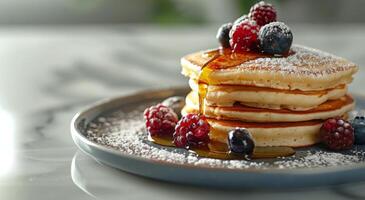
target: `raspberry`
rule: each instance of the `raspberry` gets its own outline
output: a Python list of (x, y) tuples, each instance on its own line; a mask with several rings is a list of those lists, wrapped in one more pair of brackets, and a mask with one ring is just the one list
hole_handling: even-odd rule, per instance
[(249, 16), (250, 19), (256, 21), (256, 23), (260, 26), (262, 26), (271, 22), (275, 22), (277, 20), (277, 16), (275, 8), (270, 4), (264, 2), (264, 1), (260, 1), (262, 2), (257, 3), (251, 7), (250, 11)]
[(229, 36), (230, 34), (230, 45), (234, 52), (244, 51), (248, 51), (257, 49), (258, 41), (258, 36), (259, 28), (254, 21), (250, 20), (245, 20), (235, 25), (234, 25), (231, 30)]
[(329, 149), (334, 150), (342, 150), (349, 149), (353, 146), (354, 142), (354, 131), (350, 123), (338, 117), (337, 118), (333, 118), (329, 119), (322, 125), (321, 130), (321, 137), (322, 141)]
[(177, 122), (178, 122), (178, 118), (176, 114), (172, 109), (165, 106), (161, 104), (157, 104), (159, 105), (148, 107), (144, 112), (144, 117), (146, 121), (145, 123), (147, 130), (151, 136), (164, 135), (172, 135), (174, 132), (175, 127)]
[(204, 115), (189, 114), (187, 115), (182, 117), (182, 119), (180, 120), (175, 128), (175, 132), (173, 136), (174, 138), (174, 143), (177, 147), (186, 148), (206, 145), (209, 141), (209, 137), (208, 134), (210, 130), (210, 126), (207, 121)]
[(185, 98), (181, 96), (173, 96), (164, 100), (161, 104), (165, 106), (170, 108), (177, 114), (178, 118), (181, 118), (181, 111), (185, 104)]

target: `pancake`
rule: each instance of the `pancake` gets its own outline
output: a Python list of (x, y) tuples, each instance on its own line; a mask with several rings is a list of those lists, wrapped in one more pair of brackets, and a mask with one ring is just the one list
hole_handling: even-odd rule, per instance
[(345, 116), (354, 106), (354, 100), (347, 92), (347, 84), (352, 83), (353, 75), (359, 70), (355, 64), (345, 59), (321, 51), (298, 45), (293, 45), (289, 53), (280, 57), (253, 52), (235, 53), (228, 49), (216, 49), (194, 53), (181, 58), (182, 74), (190, 78), (189, 85), (193, 91), (186, 97), (186, 104), (182, 111), (182, 116), (191, 113), (199, 113), (199, 91), (204, 101), (201, 105), (211, 127), (209, 136), (212, 141), (227, 143), (227, 135), (229, 131), (237, 127), (247, 128), (252, 135), (257, 146), (281, 146), (300, 147), (313, 145), (319, 142), (320, 127), (326, 119), (338, 116)]
[(303, 147), (313, 145), (319, 142), (320, 138), (319, 133), (323, 122), (321, 121), (294, 122), (288, 123), (265, 123), (265, 124), (230, 121), (227, 121), (210, 119), (208, 121), (211, 126), (210, 139), (218, 142), (227, 143), (227, 132), (237, 127), (242, 127), (247, 128), (250, 132), (257, 146), (280, 146), (299, 147)]
[[(322, 125), (323, 121), (319, 120), (315, 120), (302, 122), (260, 123), (250, 122), (246, 122), (223, 120), (219, 120), (208, 118), (208, 122), (211, 126), (211, 130), (209, 136), (212, 141), (227, 143), (227, 135), (229, 131), (237, 127), (247, 128), (252, 135), (256, 145), (259, 146), (278, 146), (301, 147), (313, 145), (319, 142), (319, 130)], [(188, 113), (193, 113), (197, 110), (191, 110), (190, 111), (188, 107), (184, 107), (181, 114), (185, 115)]]
[[(206, 52), (199, 52), (188, 55), (181, 59), (182, 70), (182, 74), (198, 81), (198, 79), (201, 68), (208, 62), (217, 69), (208, 74), (208, 80), (214, 80), (215, 85), (224, 85), (228, 84), (237, 85), (246, 85), (258, 87), (264, 87), (288, 90), (299, 90), (304, 91), (323, 90), (337, 87), (352, 82), (352, 76), (357, 72), (358, 68), (355, 64), (345, 59), (321, 51), (298, 45), (293, 45), (291, 49), (293, 53), (284, 57), (271, 57), (256, 55), (257, 56), (235, 53), (230, 53), (213, 50)], [(249, 55), (251, 59), (246, 59)]]
[[(250, 122), (265, 122), (269, 123), (274, 122), (297, 122), (321, 119), (322, 120), (337, 116), (340, 116), (350, 111), (354, 108), (354, 99), (349, 95), (347, 95), (335, 100), (330, 100), (310, 110), (304, 111), (294, 111), (286, 109), (274, 110), (270, 109), (266, 109), (251, 107), (238, 104), (231, 106), (210, 106), (205, 104), (204, 110), (204, 114), (209, 117), (220, 120), (236, 120)], [(186, 109), (190, 112), (198, 113), (198, 107), (198, 103), (197, 96), (192, 92), (187, 96), (186, 101)]]
[[(277, 109), (286, 108), (292, 110), (307, 110), (312, 109), (328, 100), (338, 99), (347, 93), (347, 85), (340, 85), (336, 88), (319, 91), (284, 90), (268, 88), (264, 88), (248, 86), (228, 85), (208, 85), (207, 94), (205, 98), (208, 105), (225, 106), (231, 106), (237, 102), (247, 106), (264, 108)], [(190, 78), (189, 85), (194, 92), (198, 93), (198, 83)]]

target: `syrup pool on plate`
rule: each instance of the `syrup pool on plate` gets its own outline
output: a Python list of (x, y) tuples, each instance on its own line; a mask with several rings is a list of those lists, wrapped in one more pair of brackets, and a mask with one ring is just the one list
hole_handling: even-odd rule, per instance
[[(214, 142), (210, 141), (206, 146), (194, 147), (189, 150), (195, 153), (200, 157), (212, 158), (226, 160), (243, 160), (248, 158), (241, 155), (235, 154), (230, 153), (227, 144), (222, 143), (218, 142)], [(292, 148), (288, 147), (256, 147), (253, 152), (252, 159), (274, 158), (290, 156), (295, 154), (295, 152)], [(149, 136), (149, 141), (162, 146), (171, 147), (176, 147), (173, 143), (173, 138), (170, 136), (165, 137), (159, 136)]]

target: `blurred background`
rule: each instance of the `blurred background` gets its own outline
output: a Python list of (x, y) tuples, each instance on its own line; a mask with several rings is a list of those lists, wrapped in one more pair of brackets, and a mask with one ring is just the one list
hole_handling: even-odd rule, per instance
[[(48, 25), (87, 24), (96, 24), (101, 23), (105, 24), (126, 23), (141, 23), (170, 25), (183, 24), (200, 24), (219, 23), (231, 21), (243, 13), (247, 13), (249, 9), (256, 1), (252, 0), (138, 0), (59, 0), (55, 1), (47, 0), (25, 0), (21, 1), (7, 0), (0, 0), (0, 25)], [(275, 1), (266, 1), (273, 3), (276, 7), (278, 11), (280, 20), (290, 23), (300, 22), (321, 24), (322, 23), (334, 24), (341, 23), (361, 23), (365, 22), (364, 11), (365, 1), (357, 0), (277, 0)]]

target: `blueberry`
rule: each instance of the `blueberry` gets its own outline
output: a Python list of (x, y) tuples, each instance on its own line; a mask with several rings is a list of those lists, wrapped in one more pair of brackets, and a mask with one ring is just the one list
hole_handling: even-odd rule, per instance
[(260, 46), (261, 50), (265, 53), (272, 54), (283, 54), (287, 53), (290, 49), (293, 40), (293, 36), (291, 31), (290, 28), (283, 23), (281, 22), (273, 22), (261, 27), (261, 28), (259, 32), (259, 38)]
[(354, 130), (355, 140), (355, 144), (364, 145), (365, 143), (365, 117), (363, 116), (356, 116), (352, 121), (352, 125)]
[(218, 30), (216, 37), (221, 45), (221, 46), (225, 48), (229, 48), (230, 47), (229, 38), (230, 40), (229, 35), (229, 33), (232, 27), (232, 23), (225, 23), (227, 24), (223, 24)]
[(181, 111), (185, 104), (185, 98), (181, 96), (174, 96), (166, 99), (162, 102), (162, 106), (163, 105), (172, 109), (177, 114), (180, 119), (181, 117)]
[(233, 24), (236, 25), (234, 24), (238, 24), (243, 21), (247, 19), (248, 21), (249, 17), (246, 15), (244, 15), (235, 20)]
[(248, 130), (244, 128), (237, 128), (230, 131), (229, 130), (228, 136), (228, 140), (229, 148), (231, 152), (239, 154), (243, 154), (245, 156), (251, 156), (254, 150), (255, 146), (254, 142)]

